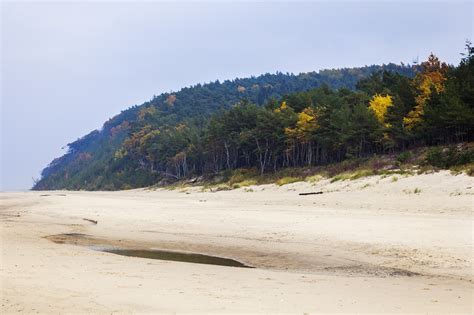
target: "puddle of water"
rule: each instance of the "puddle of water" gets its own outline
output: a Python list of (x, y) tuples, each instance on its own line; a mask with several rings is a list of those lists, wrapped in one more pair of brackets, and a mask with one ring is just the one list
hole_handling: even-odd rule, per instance
[(156, 249), (144, 250), (120, 248), (109, 245), (103, 244), (93, 238), (89, 238), (88, 234), (76, 233), (73, 232), (56, 235), (47, 236), (46, 238), (58, 244), (72, 244), (81, 246), (85, 246), (92, 250), (116, 254), (124, 256), (173, 261), (185, 262), (203, 264), (208, 264), (225, 266), (247, 268), (256, 268), (245, 264), (233, 259), (194, 253), (160, 250)]
[(232, 259), (193, 253), (186, 253), (169, 251), (157, 250), (133, 250), (127, 249), (105, 248), (95, 248), (95, 250), (99, 250), (105, 252), (126, 256), (153, 259), (184, 262), (203, 264), (208, 264), (225, 266), (247, 268), (253, 268), (255, 267), (248, 266), (238, 261)]

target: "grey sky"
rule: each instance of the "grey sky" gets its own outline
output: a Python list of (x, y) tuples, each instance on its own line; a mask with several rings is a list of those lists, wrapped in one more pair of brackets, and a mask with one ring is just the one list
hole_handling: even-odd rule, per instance
[(100, 128), (103, 122), (129, 106), (142, 103), (161, 93), (179, 89), (192, 84), (279, 71), (296, 73), (329, 68), (398, 62), (410, 63), (419, 56), (422, 61), (431, 51), (447, 62), (457, 64), (466, 39), (472, 39), (473, 1), (417, 2), (410, 1), (376, 2), (347, 1), (343, 2), (229, 2), (225, 3), (209, 2), (76, 2), (34, 2), (3, 1), (1, 7), (1, 157), (0, 190), (22, 190), (32, 187), (32, 177), (38, 177), (41, 170), (54, 158), (64, 154), (62, 147), (96, 128)]

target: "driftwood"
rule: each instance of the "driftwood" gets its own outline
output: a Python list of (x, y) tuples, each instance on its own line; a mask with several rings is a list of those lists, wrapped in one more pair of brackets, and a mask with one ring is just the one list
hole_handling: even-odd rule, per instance
[(323, 192), (321, 191), (317, 192), (310, 192), (304, 193), (300, 193), (298, 194), (302, 196), (309, 195), (314, 195), (323, 194)]
[(84, 218), (82, 219), (89, 222), (90, 222), (94, 224), (98, 224), (98, 221), (90, 219)]

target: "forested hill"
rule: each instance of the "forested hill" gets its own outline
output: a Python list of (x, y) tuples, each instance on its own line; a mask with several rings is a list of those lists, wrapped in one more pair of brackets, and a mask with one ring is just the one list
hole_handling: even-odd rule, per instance
[[(338, 69), (304, 73), (297, 75), (279, 73), (221, 82), (217, 81), (185, 88), (175, 93), (164, 93), (139, 106), (134, 106), (105, 122), (101, 130), (96, 130), (72, 143), (68, 144), (69, 150), (65, 155), (54, 160), (43, 170), (41, 179), (35, 183), (33, 189), (39, 190), (50, 189), (65, 189), (108, 190), (147, 186), (153, 184), (163, 176), (179, 177), (193, 173), (201, 173), (207, 171), (209, 164), (203, 156), (211, 152), (204, 142), (211, 116), (243, 101), (264, 108), (278, 103), (286, 96), (323, 86), (329, 90), (355, 90), (358, 83), (376, 73), (395, 73), (402, 77), (412, 78), (415, 74), (415, 67), (402, 65), (388, 64), (389, 65)], [(196, 162), (191, 166), (176, 166), (179, 156), (184, 154), (189, 160), (194, 151)], [(174, 139), (174, 135), (169, 134), (167, 139), (161, 138), (171, 130), (186, 130), (186, 134)], [(222, 169), (222, 162), (213, 166)], [(166, 143), (168, 148), (161, 148)], [(159, 153), (166, 149), (166, 154)], [(227, 160), (226, 167), (231, 166)]]

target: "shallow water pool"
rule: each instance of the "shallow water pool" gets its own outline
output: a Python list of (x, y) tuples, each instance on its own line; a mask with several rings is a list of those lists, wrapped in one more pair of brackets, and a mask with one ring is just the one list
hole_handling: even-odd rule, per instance
[(180, 252), (169, 251), (159, 250), (139, 250), (127, 249), (105, 248), (95, 248), (95, 250), (126, 256), (153, 259), (184, 262), (203, 264), (219, 265), (223, 266), (247, 268), (254, 268), (232, 259), (220, 257), (201, 254)]

